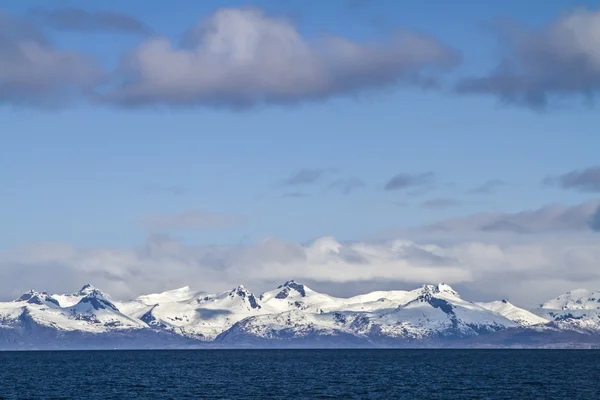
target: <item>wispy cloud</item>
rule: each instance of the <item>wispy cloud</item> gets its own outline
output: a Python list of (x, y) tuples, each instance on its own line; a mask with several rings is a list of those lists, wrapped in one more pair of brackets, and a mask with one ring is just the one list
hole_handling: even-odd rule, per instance
[(39, 106), (53, 108), (63, 105), (70, 98), (87, 94), (104, 78), (105, 74), (100, 65), (94, 58), (75, 52), (58, 50), (44, 34), (33, 26), (19, 18), (14, 18), (0, 10), (0, 104), (5, 103), (16, 105)]
[(594, 213), (591, 217), (589, 221), (589, 225), (592, 230), (600, 232), (600, 206), (599, 204)]
[(430, 225), (427, 229), (435, 231), (458, 232), (475, 231), (522, 233), (536, 233), (562, 231), (589, 231), (591, 226), (595, 226), (595, 217), (600, 201), (595, 200), (572, 206), (557, 204), (548, 205), (532, 210), (526, 210), (514, 213), (480, 213), (446, 220)]
[(366, 186), (364, 182), (360, 179), (356, 177), (345, 177), (347, 178), (342, 178), (335, 180), (329, 184), (328, 188), (331, 189), (336, 190), (345, 195), (349, 195), (350, 194), (357, 189), (362, 188)]
[(310, 169), (306, 168), (292, 173), (289, 177), (282, 180), (279, 183), (280, 186), (291, 186), (308, 185), (313, 184), (320, 180), (327, 173), (333, 171), (330, 169)]
[(585, 192), (600, 192), (600, 166), (593, 166), (588, 168), (578, 170), (574, 170), (558, 176), (545, 178), (543, 184), (557, 186), (563, 189), (574, 190)]
[(435, 176), (433, 172), (423, 172), (425, 173), (411, 174), (403, 173), (399, 173), (393, 176), (386, 184), (384, 188), (387, 191), (393, 191), (429, 185), (433, 183)]
[(475, 194), (490, 194), (494, 192), (501, 187), (506, 186), (506, 182), (499, 179), (490, 179), (482, 184), (468, 191), (468, 193)]
[(449, 208), (457, 206), (461, 204), (461, 202), (455, 199), (447, 198), (436, 198), (430, 199), (425, 201), (421, 203), (421, 208), (432, 209), (440, 209)]
[(105, 31), (117, 31), (144, 35), (152, 33), (152, 29), (142, 21), (130, 15), (113, 11), (100, 11), (92, 12), (76, 8), (37, 8), (32, 10), (29, 15), (52, 27), (60, 30), (84, 32)]
[(545, 108), (551, 99), (568, 96), (578, 96), (587, 101), (591, 100), (600, 89), (600, 57), (598, 51), (598, 32), (597, 28), (600, 24), (600, 11), (590, 11), (582, 9), (562, 16), (550, 24), (539, 29), (528, 29), (514, 23), (503, 27), (501, 36), (504, 46), (508, 53), (493, 72), (483, 76), (472, 76), (460, 81), (457, 86), (458, 93), (485, 94), (497, 96), (504, 101), (534, 108), (540, 110)]

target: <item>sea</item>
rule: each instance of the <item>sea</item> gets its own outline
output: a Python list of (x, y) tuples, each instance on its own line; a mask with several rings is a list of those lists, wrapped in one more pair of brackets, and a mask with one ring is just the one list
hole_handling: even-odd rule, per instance
[(0, 352), (0, 399), (287, 399), (576, 399), (600, 399), (600, 351), (589, 350), (364, 350), (190, 350), (146, 351), (58, 351)]

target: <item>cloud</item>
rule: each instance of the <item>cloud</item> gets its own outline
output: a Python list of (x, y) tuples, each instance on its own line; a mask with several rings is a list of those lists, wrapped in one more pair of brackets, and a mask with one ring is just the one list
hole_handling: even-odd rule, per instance
[(91, 12), (75, 8), (49, 9), (38, 8), (33, 10), (30, 14), (35, 18), (37, 18), (54, 28), (67, 31), (91, 32), (100, 31), (117, 31), (121, 32), (146, 35), (151, 33), (152, 29), (148, 27), (145, 23), (129, 15), (112, 11), (105, 11)]
[(350, 194), (357, 189), (365, 187), (365, 183), (360, 179), (356, 177), (348, 177), (346, 178), (341, 178), (334, 181), (329, 184), (329, 189), (337, 190), (341, 193), (345, 195), (349, 195)]
[(231, 215), (218, 214), (195, 211), (189, 211), (178, 214), (160, 214), (147, 216), (140, 219), (140, 223), (149, 231), (154, 232), (168, 232), (185, 229), (211, 229), (222, 228), (240, 224), (245, 221), (243, 217)]
[(433, 172), (423, 172), (425, 173), (411, 174), (401, 173), (397, 174), (390, 179), (386, 184), (384, 188), (386, 191), (403, 190), (409, 188), (419, 187), (426, 186), (432, 183), (435, 176)]
[(435, 72), (454, 66), (459, 60), (459, 54), (430, 37), (403, 30), (385, 42), (359, 43), (340, 36), (323, 36), (314, 40), (305, 39), (288, 20), (267, 15), (259, 9), (250, 8), (240, 9), (230, 8), (220, 10), (201, 20), (187, 33), (181, 47), (165, 37), (153, 36), (122, 59), (119, 82), (125, 83), (106, 92), (101, 97), (106, 101), (132, 106), (155, 104), (173, 106), (218, 106), (245, 108), (263, 104), (283, 103), (288, 104), (308, 100), (323, 99), (391, 85), (401, 84), (427, 88), (436, 87)]
[(315, 183), (323, 177), (326, 173), (330, 171), (329, 169), (302, 169), (291, 174), (288, 178), (281, 180), (279, 184), (282, 186), (290, 186), (307, 185)]
[(440, 209), (453, 207), (457, 206), (461, 204), (461, 202), (455, 199), (445, 198), (436, 198), (428, 200), (421, 203), (421, 207), (429, 209)]
[(592, 288), (600, 285), (600, 272), (597, 267), (600, 251), (597, 238), (578, 234), (565, 236), (532, 235), (523, 240), (494, 241), (482, 236), (475, 240), (469, 240), (453, 235), (453, 240), (438, 244), (421, 240), (397, 239), (380, 242), (339, 242), (330, 237), (321, 238), (305, 245), (272, 238), (247, 245), (205, 246), (189, 245), (165, 235), (151, 235), (144, 245), (134, 248), (83, 248), (57, 243), (40, 244), (0, 251), (0, 298), (8, 300), (31, 288), (53, 292), (72, 292), (85, 283), (90, 282), (120, 299), (130, 298), (144, 293), (161, 291), (187, 285), (200, 290), (221, 291), (242, 283), (257, 292), (268, 290), (288, 279), (317, 282), (322, 290), (345, 285), (346, 291), (338, 295), (352, 295), (361, 293), (363, 286), (373, 290), (372, 282), (385, 282), (386, 289), (416, 287), (424, 283), (444, 282), (466, 288), (484, 295), (472, 300), (489, 300), (508, 297), (520, 304), (535, 304), (577, 287), (586, 286)]
[(69, 98), (89, 92), (104, 77), (104, 73), (98, 63), (92, 58), (76, 52), (63, 51), (56, 49), (44, 35), (34, 27), (19, 19), (14, 18), (0, 10), (0, 104), (22, 105), (46, 107), (57, 107), (66, 102)]
[(562, 16), (550, 24), (539, 29), (527, 29), (514, 23), (507, 29), (503, 29), (501, 37), (507, 53), (494, 71), (485, 76), (469, 77), (460, 81), (457, 86), (457, 91), (462, 93), (495, 95), (504, 101), (543, 110), (553, 98), (576, 96), (591, 101), (600, 88), (600, 53), (598, 49), (600, 45), (600, 11), (589, 11), (582, 9)]
[(594, 231), (600, 232), (600, 205), (599, 205), (594, 213), (591, 217), (589, 221), (589, 227)]
[(547, 205), (535, 210), (527, 210), (514, 213), (481, 213), (445, 220), (431, 225), (426, 228), (432, 231), (450, 232), (467, 231), (473, 232), (475, 231), (496, 232), (525, 233), (531, 234), (536, 233), (564, 231), (589, 231), (591, 218), (600, 203), (597, 199), (573, 206), (557, 204)]
[[(455, 265), (455, 261), (439, 255), (435, 247), (401, 242), (395, 244), (339, 243), (334, 239), (327, 237), (319, 239), (305, 246), (270, 237), (252, 245), (204, 246), (191, 246), (163, 235), (148, 237), (146, 245), (139, 248), (129, 249), (113, 249), (109, 248), (87, 249), (59, 244), (34, 245), (8, 251), (0, 251), (0, 296), (16, 295), (8, 282), (16, 285), (19, 291), (44, 285), (42, 290), (57, 291), (72, 291), (83, 283), (93, 280), (95, 285), (120, 297), (130, 297), (150, 291), (158, 291), (189, 284), (203, 290), (225, 290), (240, 283), (249, 284), (261, 290), (270, 289), (271, 282), (282, 282), (291, 278), (302, 279), (310, 278), (324, 282), (343, 282), (371, 279), (377, 277), (383, 279), (401, 279), (415, 284), (440, 279), (450, 282), (469, 280), (470, 274)], [(52, 269), (56, 278), (41, 282), (30, 271), (38, 271)], [(19, 269), (23, 278), (15, 279)]]
[(556, 177), (545, 178), (544, 183), (550, 185), (554, 185), (564, 189), (576, 190), (584, 192), (600, 192), (600, 166), (595, 166), (584, 169), (572, 171)]
[(498, 179), (491, 179), (478, 186), (468, 191), (468, 193), (475, 194), (490, 194), (496, 191), (497, 189), (506, 185), (506, 182)]

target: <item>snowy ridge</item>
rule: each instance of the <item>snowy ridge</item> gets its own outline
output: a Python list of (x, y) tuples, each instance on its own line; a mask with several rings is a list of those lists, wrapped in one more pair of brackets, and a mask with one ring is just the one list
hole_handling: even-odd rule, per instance
[(14, 301), (7, 303), (0, 303), (0, 326), (15, 326), (24, 319), (29, 323), (42, 327), (51, 328), (63, 331), (76, 331), (98, 333), (106, 332), (112, 330), (142, 329), (146, 325), (137, 319), (123, 314), (109, 299), (106, 295), (87, 284), (81, 291), (71, 295), (50, 295), (44, 292), (40, 293), (33, 291), (26, 293)]
[[(0, 347), (16, 343), (41, 340), (42, 334), (57, 342), (66, 335), (78, 338), (107, 338), (108, 347), (115, 337), (141, 341), (159, 338), (174, 343), (193, 343), (209, 345), (242, 345), (250, 343), (321, 343), (325, 340), (341, 347), (350, 342), (365, 345), (401, 345), (438, 344), (450, 341), (485, 340), (495, 335), (528, 332), (545, 335), (561, 332), (600, 338), (600, 305), (598, 293), (585, 290), (575, 290), (542, 304), (539, 308), (531, 310), (520, 308), (505, 300), (483, 303), (472, 302), (463, 298), (448, 284), (425, 285), (413, 290), (378, 291), (346, 298), (335, 297), (314, 291), (302, 283), (289, 280), (276, 288), (256, 296), (242, 285), (219, 293), (196, 291), (187, 286), (159, 293), (144, 295), (129, 301), (115, 301), (107, 294), (89, 284), (71, 294), (52, 294), (31, 290), (12, 302), (0, 303)], [(340, 251), (332, 240), (323, 240), (314, 246), (320, 251)]]
[(537, 315), (529, 311), (515, 306), (506, 300), (504, 300), (485, 303), (476, 303), (486, 309), (504, 316), (522, 326), (530, 326), (549, 323), (550, 320)]
[(594, 292), (584, 289), (576, 289), (561, 295), (556, 298), (543, 303), (539, 308), (557, 310), (600, 310), (600, 292)]

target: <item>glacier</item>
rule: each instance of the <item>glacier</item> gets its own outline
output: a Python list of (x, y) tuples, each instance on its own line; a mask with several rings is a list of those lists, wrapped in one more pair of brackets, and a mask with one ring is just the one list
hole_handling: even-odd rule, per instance
[(302, 283), (290, 280), (271, 290), (257, 296), (242, 285), (217, 294), (193, 290), (188, 286), (160, 293), (144, 295), (128, 301), (119, 301), (88, 283), (75, 293), (53, 294), (32, 290), (12, 301), (0, 303), (0, 350), (81, 349), (253, 348), (320, 347), (429, 347), (452, 348), (525, 347), (600, 348), (600, 292), (577, 289), (547, 301), (532, 309), (521, 308), (505, 300), (484, 303), (466, 300), (448, 284), (426, 284), (413, 290), (378, 291), (347, 298), (336, 297), (314, 291)]

